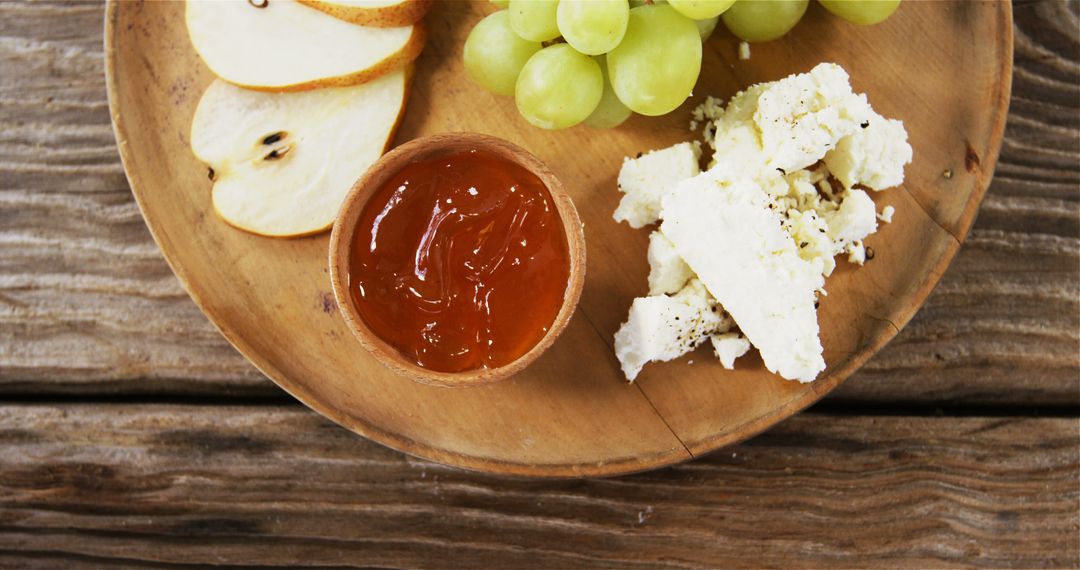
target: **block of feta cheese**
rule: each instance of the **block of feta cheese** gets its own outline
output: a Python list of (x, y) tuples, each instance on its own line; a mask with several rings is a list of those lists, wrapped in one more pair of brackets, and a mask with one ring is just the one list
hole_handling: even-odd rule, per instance
[(815, 306), (816, 294), (824, 285), (821, 262), (805, 260), (799, 256), (795, 242), (783, 226), (783, 217), (776, 210), (768, 193), (753, 180), (721, 165), (676, 186), (663, 197), (661, 230), (712, 295), (729, 314), (749, 341), (758, 349), (767, 368), (785, 378), (805, 382), (812, 381), (825, 368)]
[(649, 295), (658, 295), (676, 293), (693, 277), (693, 272), (676, 251), (673, 244), (660, 231), (653, 231), (650, 235), (650, 239), (647, 256), (650, 267), (650, 272), (648, 277)]
[(702, 116), (715, 119), (706, 132), (706, 138), (714, 150), (713, 163), (724, 162), (755, 172), (777, 170), (786, 173), (805, 168), (820, 160), (844, 138), (858, 132), (874, 113), (865, 96), (852, 91), (846, 71), (836, 64), (822, 63), (807, 73), (793, 75), (777, 81), (756, 85), (736, 95), (723, 111), (703, 111)]
[(656, 222), (659, 214), (661, 196), (675, 183), (699, 174), (700, 144), (688, 142), (661, 149), (652, 151), (635, 158), (625, 158), (617, 179), (619, 190), (624, 194), (613, 216), (616, 222), (626, 221), (632, 228), (640, 228)]
[(750, 342), (740, 334), (732, 332), (714, 334), (709, 336), (712, 344), (715, 355), (725, 369), (733, 369), (735, 360), (748, 352), (751, 346)]
[(615, 335), (615, 352), (627, 380), (634, 381), (645, 363), (672, 360), (690, 351), (706, 340), (713, 333), (725, 332), (731, 328), (731, 321), (718, 306), (699, 280), (694, 279), (674, 296), (658, 295), (636, 298), (631, 305), (628, 318)]
[(824, 161), (830, 171), (845, 187), (849, 189), (858, 184), (877, 191), (897, 186), (904, 181), (904, 167), (912, 161), (913, 151), (907, 140), (907, 134), (902, 121), (885, 118), (873, 112), (863, 128), (841, 139), (836, 146), (824, 156)]

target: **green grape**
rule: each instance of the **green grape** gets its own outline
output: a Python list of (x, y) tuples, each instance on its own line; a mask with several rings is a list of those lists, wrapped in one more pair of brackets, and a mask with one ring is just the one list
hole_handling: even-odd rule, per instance
[(853, 23), (863, 25), (870, 25), (880, 23), (892, 15), (898, 7), (901, 0), (818, 0), (826, 9), (838, 17)]
[(631, 10), (629, 24), (623, 40), (607, 57), (611, 85), (619, 99), (634, 112), (650, 116), (662, 115), (675, 109), (689, 96), (700, 73), (702, 50), (700, 35), (694, 21), (680, 14), (669, 5), (642, 5)]
[(499, 11), (489, 15), (479, 22), (471, 31), (464, 45), (464, 65), (471, 78), (477, 83), (488, 90), (501, 95), (513, 95), (517, 78), (522, 68), (532, 55), (541, 49), (542, 45), (538, 42), (532, 42), (522, 39), (511, 29), (507, 12)]
[(669, 0), (670, 5), (677, 11), (690, 18), (697, 20), (705, 20), (711, 18), (717, 17), (731, 7), (735, 0)]
[(504, 9), (508, 7), (509, 0), (488, 0), (494, 5), (500, 9)]
[(721, 16), (727, 28), (737, 37), (747, 42), (761, 42), (774, 40), (784, 35), (796, 25), (806, 11), (809, 0), (739, 0)]
[(700, 37), (703, 42), (709, 38), (715, 29), (719, 20), (719, 16), (702, 20), (694, 20), (698, 28)]
[(547, 129), (557, 129), (569, 127), (582, 122), (595, 110), (601, 99), (604, 88), (604, 80), (600, 67), (593, 58), (576, 51), (568, 44), (561, 43), (544, 48), (532, 56), (522, 69), (517, 81), (515, 92), (516, 105), (521, 115), (534, 126)]
[(596, 62), (600, 65), (604, 80), (604, 90), (599, 103), (595, 110), (584, 120), (584, 124), (593, 128), (600, 129), (613, 128), (623, 123), (633, 113), (618, 98), (611, 87), (607, 70), (606, 57), (596, 57)]
[(560, 0), (557, 9), (557, 20), (558, 28), (565, 40), (578, 51), (590, 55), (598, 55), (606, 53), (619, 44), (626, 30), (629, 14), (628, 0)]
[(509, 0), (510, 23), (514, 31), (521, 37), (527, 40), (541, 42), (552, 40), (560, 36), (556, 18), (558, 0)]

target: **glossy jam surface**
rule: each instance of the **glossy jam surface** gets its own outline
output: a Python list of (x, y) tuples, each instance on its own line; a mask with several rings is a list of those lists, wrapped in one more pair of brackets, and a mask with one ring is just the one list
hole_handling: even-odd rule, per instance
[(500, 367), (525, 354), (543, 338), (561, 308), (569, 276), (569, 249), (558, 211), (546, 187), (538, 177), (517, 164), (477, 149), (410, 164), (390, 178), (366, 203), (351, 244), (349, 272), (351, 294), (362, 319), (375, 334), (421, 366), (434, 371), (451, 372)]

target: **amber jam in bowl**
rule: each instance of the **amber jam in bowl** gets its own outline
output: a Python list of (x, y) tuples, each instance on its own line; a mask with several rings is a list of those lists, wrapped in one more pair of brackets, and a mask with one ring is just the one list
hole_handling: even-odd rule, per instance
[(330, 269), (333, 288), (341, 314), (361, 345), (389, 368), (421, 382), (450, 386), (476, 385), (506, 378), (525, 368), (550, 346), (566, 326), (579, 301), (585, 270), (584, 232), (576, 209), (559, 180), (535, 156), (505, 140), (472, 132), (432, 135), (401, 145), (378, 160), (353, 187), (343, 204), (330, 239)]

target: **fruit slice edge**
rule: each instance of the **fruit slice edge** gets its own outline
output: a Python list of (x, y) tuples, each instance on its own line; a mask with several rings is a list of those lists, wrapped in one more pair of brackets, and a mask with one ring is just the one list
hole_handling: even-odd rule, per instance
[(406, 65), (420, 55), (426, 39), (426, 29), (422, 21), (410, 26), (391, 28), (379, 28), (353, 25), (292, 0), (272, 0), (259, 9), (243, 0), (230, 0), (222, 2), (187, 2), (185, 13), (188, 35), (196, 52), (215, 75), (237, 86), (258, 91), (287, 92), (355, 85), (371, 81)]
[(297, 0), (302, 4), (323, 12), (337, 18), (354, 24), (375, 27), (396, 27), (409, 25), (421, 20), (433, 4), (435, 0), (390, 0), (382, 2), (374, 2), (367, 0)]

